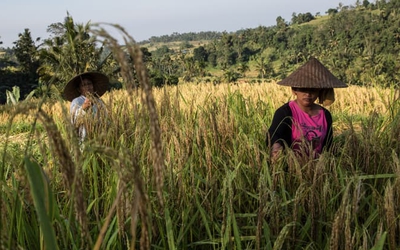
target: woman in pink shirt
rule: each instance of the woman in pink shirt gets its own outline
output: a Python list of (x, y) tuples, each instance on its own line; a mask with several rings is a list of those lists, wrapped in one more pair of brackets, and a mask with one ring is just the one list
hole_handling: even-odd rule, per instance
[[(298, 154), (306, 154), (315, 158), (319, 156), (324, 149), (328, 149), (331, 145), (333, 136), (332, 125), (332, 117), (329, 111), (318, 104), (329, 105), (334, 102), (334, 93), (333, 88), (347, 87), (348, 86), (339, 80), (316, 59), (312, 57), (309, 61), (283, 80), (277, 83), (280, 85), (290, 86), (295, 99), (286, 103), (276, 110), (270, 127), (267, 136), (267, 146), (271, 146), (271, 157), (274, 162), (277, 158), (284, 148), (290, 147)], [(318, 98), (319, 104), (316, 103)]]

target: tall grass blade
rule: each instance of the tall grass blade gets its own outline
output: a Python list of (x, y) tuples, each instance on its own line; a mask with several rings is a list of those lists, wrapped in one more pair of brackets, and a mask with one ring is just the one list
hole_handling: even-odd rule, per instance
[(274, 250), (278, 250), (283, 249), (283, 245), (290, 231), (290, 227), (294, 226), (296, 224), (292, 223), (288, 223), (290, 224), (285, 225), (281, 231), (280, 232), (274, 244), (273, 249)]
[(166, 225), (166, 229), (168, 241), (168, 246), (170, 250), (174, 250), (176, 249), (173, 230), (172, 225), (172, 221), (170, 216), (170, 212), (168, 208), (165, 207), (165, 213)]
[(240, 234), (238, 225), (237, 224), (236, 218), (234, 213), (232, 213), (232, 225), (234, 236), (235, 241), (236, 245), (236, 249), (240, 250), (242, 249), (241, 244)]
[(50, 210), (52, 209), (51, 204), (51, 191), (48, 185), (47, 180), (42, 170), (39, 165), (35, 162), (31, 161), (28, 157), (25, 157), (25, 164), (24, 164), (28, 177), (35, 207), (38, 218), (41, 231), (46, 249), (58, 249), (57, 243), (54, 230), (52, 226), (51, 221)]
[(199, 200), (199, 198), (196, 194), (195, 199), (196, 197), (196, 203), (199, 213), (200, 211), (201, 218), (205, 227), (207, 234), (210, 240), (214, 239), (213, 238), (210, 227), (209, 226), (209, 222), (207, 214), (207, 212), (202, 206)]
[(376, 243), (371, 249), (372, 250), (380, 250), (384, 249), (384, 246), (386, 239), (387, 232), (384, 232), (380, 238)]

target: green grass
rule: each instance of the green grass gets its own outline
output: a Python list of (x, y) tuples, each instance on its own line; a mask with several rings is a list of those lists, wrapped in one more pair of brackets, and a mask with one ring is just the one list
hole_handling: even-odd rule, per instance
[[(3, 171), (7, 173), (2, 180), (2, 215), (2, 232), (3, 246), (28, 248), (32, 246), (65, 249), (92, 248), (100, 236), (102, 249), (124, 249), (131, 244), (144, 247), (147, 240), (152, 249), (274, 249), (290, 248), (301, 249), (308, 247), (315, 249), (335, 248), (342, 249), (350, 242), (353, 247), (384, 249), (391, 245), (400, 246), (393, 234), (398, 233), (387, 222), (399, 223), (399, 217), (389, 217), (398, 214), (398, 193), (388, 194), (399, 185), (398, 142), (390, 140), (398, 131), (397, 118), (384, 116), (371, 117), (336, 115), (336, 122), (351, 127), (350, 120), (359, 122), (361, 130), (351, 130), (337, 136), (335, 143), (336, 155), (327, 153), (318, 161), (300, 163), (288, 154), (278, 165), (270, 165), (263, 129), (273, 118), (269, 103), (256, 102), (254, 106), (238, 92), (233, 92), (220, 99), (211, 99), (203, 105), (184, 112), (175, 109), (175, 105), (180, 102), (174, 94), (165, 92), (164, 115), (160, 115), (160, 126), (165, 129), (162, 134), (163, 155), (165, 164), (163, 171), (163, 207), (156, 193), (155, 169), (152, 165), (150, 132), (144, 109), (132, 117), (129, 102), (114, 115), (111, 129), (87, 142), (85, 153), (74, 160), (76, 178), (80, 179), (82, 190), (77, 190), (78, 186), (65, 186), (63, 166), (59, 165), (61, 154), (45, 141), (37, 141), (26, 151), (10, 143), (7, 150), (20, 154), (3, 163)], [(85, 235), (85, 222), (80, 220), (74, 203), (80, 195), (85, 198), (88, 235)], [(66, 124), (58, 123), (56, 127), (63, 131), (60, 138), (69, 146), (72, 142)], [(133, 243), (131, 225), (135, 225), (136, 239)], [(107, 220), (109, 224), (103, 235), (99, 233)], [(48, 136), (57, 136), (54, 132), (45, 130)], [(138, 224), (132, 224), (135, 218), (130, 215), (137, 215)]]

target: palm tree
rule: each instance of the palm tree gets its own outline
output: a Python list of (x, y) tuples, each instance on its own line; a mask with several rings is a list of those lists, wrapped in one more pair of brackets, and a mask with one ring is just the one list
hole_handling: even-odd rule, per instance
[(259, 75), (263, 80), (267, 75), (271, 75), (270, 76), (274, 75), (274, 70), (271, 62), (266, 61), (264, 57), (260, 57), (259, 61), (256, 61), (256, 69), (258, 70), (259, 74)]
[(265, 60), (265, 58), (263, 57), (259, 57), (261, 58), (257, 61), (256, 62), (256, 68), (259, 73), (259, 75), (263, 80), (267, 72), (267, 66)]
[(225, 69), (223, 76), (224, 80), (229, 83), (236, 82), (238, 78), (238, 74), (232, 70), (230, 69), (226, 70)]
[(250, 68), (248, 64), (244, 62), (241, 62), (238, 68), (238, 70), (242, 75), (244, 77), (246, 76), (246, 72), (248, 72)]
[(188, 58), (184, 58), (183, 65), (184, 69), (183, 76), (184, 81), (189, 82), (196, 74), (196, 69), (195, 60), (191, 57), (186, 57)]
[[(59, 89), (62, 88), (65, 83), (74, 76), (83, 72), (92, 70), (97, 71), (107, 65), (99, 59), (102, 57), (103, 48), (97, 48), (95, 42), (95, 37), (91, 37), (89, 34), (91, 26), (89, 22), (84, 25), (75, 23), (72, 17), (68, 14), (63, 23), (58, 23), (50, 25), (48, 31), (51, 31), (55, 35), (52, 39), (45, 40), (40, 51), (40, 57), (43, 65), (38, 70), (41, 77), (41, 81), (47, 85), (55, 84)], [(103, 60), (110, 60), (110, 56), (106, 56)]]

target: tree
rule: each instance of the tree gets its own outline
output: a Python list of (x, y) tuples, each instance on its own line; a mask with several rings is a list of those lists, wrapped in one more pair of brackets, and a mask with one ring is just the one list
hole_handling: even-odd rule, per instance
[(223, 76), (224, 80), (229, 83), (236, 82), (238, 78), (239, 77), (237, 73), (230, 69), (229, 70), (225, 70)]
[[(14, 84), (20, 88), (21, 96), (25, 98), (26, 94), (27, 95), (38, 86), (38, 82), (39, 76), (37, 72), (39, 67), (38, 52), (35, 43), (32, 39), (29, 29), (25, 29), (24, 32), (19, 34), (19, 39), (14, 44), (13, 50), (19, 64), (18, 67), (20, 69), (21, 73), (17, 75), (14, 75), (16, 81)], [(37, 38), (36, 41), (40, 41), (40, 38)]]
[(143, 47), (140, 48), (143, 54), (143, 58), (144, 62), (148, 62), (152, 60), (152, 53), (147, 49), (149, 48)]
[(187, 58), (184, 58), (183, 63), (184, 70), (183, 73), (183, 80), (187, 82), (191, 81), (192, 78), (196, 76), (196, 65), (194, 59), (191, 57)]
[(279, 15), (276, 19), (276, 25), (279, 30), (283, 30), (286, 29), (287, 25), (288, 26), (285, 20), (285, 19), (280, 16)]
[(193, 47), (194, 46), (187, 41), (183, 41), (179, 46), (180, 50), (184, 51), (185, 50), (189, 49)]
[(246, 72), (248, 72), (250, 68), (248, 64), (244, 62), (243, 62), (239, 64), (238, 70), (242, 75), (244, 77), (246, 76)]
[(292, 14), (291, 22), (292, 24), (296, 24), (298, 20), (297, 19), (297, 15), (294, 11)]
[(193, 51), (193, 58), (195, 61), (204, 62), (207, 60), (207, 56), (208, 56), (207, 52), (203, 46), (200, 46), (196, 48)]
[(338, 13), (338, 10), (333, 8), (331, 8), (327, 10), (326, 13), (326, 14), (330, 15), (334, 15), (334, 14)]
[(159, 48), (158, 48), (152, 52), (153, 59), (154, 58), (161, 58), (166, 55), (171, 54), (172, 54), (172, 50), (171, 50), (167, 47), (169, 46), (163, 45)]
[[(13, 47), (15, 55), (19, 63), (19, 67), (21, 71), (25, 73), (36, 74), (39, 64), (37, 57), (38, 53), (37, 48), (34, 41), (32, 40), (30, 30), (25, 28), (24, 33), (19, 33), (19, 40), (18, 40), (12, 44), (16, 45)], [(37, 38), (36, 41), (40, 41), (40, 38)]]
[(219, 43), (216, 45), (217, 61), (218, 65), (224, 68), (228, 67), (232, 65), (236, 64), (237, 58), (237, 54), (234, 50), (234, 36), (231, 34), (226, 33), (228, 32), (224, 32)]
[[(90, 22), (83, 24), (76, 24), (71, 16), (67, 13), (63, 23), (58, 23), (50, 25), (48, 29), (53, 32), (53, 36), (45, 41), (40, 52), (40, 57), (43, 63), (39, 69), (42, 82), (47, 85), (52, 84), (56, 84), (57, 88), (61, 90), (69, 79), (76, 75), (90, 70), (99, 71), (111, 65), (103, 60), (109, 61), (113, 58), (108, 56), (103, 56), (103, 47), (96, 47), (96, 41), (95, 37), (90, 36)], [(108, 70), (108, 72), (112, 72), (115, 70)]]
[(295, 17), (292, 17), (292, 23), (296, 24), (300, 24), (304, 23), (309, 22), (315, 19), (315, 17), (309, 12), (305, 13), (301, 13), (297, 15), (299, 16)]
[(362, 2), (363, 7), (368, 8), (370, 4), (371, 3), (367, 0), (363, 0), (363, 4)]
[(256, 61), (256, 68), (259, 73), (259, 77), (263, 79), (267, 76), (271, 76), (274, 74), (274, 70), (271, 63), (272, 62), (266, 61), (264, 57), (260, 57), (258, 61)]

